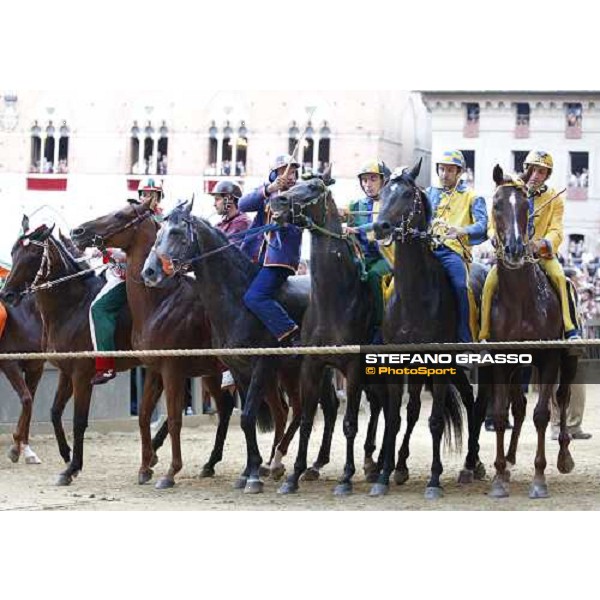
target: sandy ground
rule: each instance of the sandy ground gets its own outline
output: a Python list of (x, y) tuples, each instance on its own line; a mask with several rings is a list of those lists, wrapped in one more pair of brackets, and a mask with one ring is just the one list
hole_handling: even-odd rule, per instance
[[(444, 498), (427, 502), (423, 496), (431, 458), (431, 447), (427, 421), (430, 405), (426, 398), (411, 444), (410, 481), (402, 486), (392, 485), (387, 496), (375, 499), (366, 496), (370, 487), (362, 473), (362, 448), (366, 426), (366, 415), (362, 410), (356, 455), (361, 467), (355, 477), (354, 495), (342, 498), (334, 497), (332, 491), (343, 466), (345, 442), (339, 415), (336, 429), (331, 464), (324, 468), (320, 481), (303, 483), (298, 494), (283, 497), (277, 494), (278, 482), (265, 479), (264, 494), (250, 496), (232, 488), (232, 484), (242, 469), (245, 455), (245, 445), (238, 418), (233, 420), (225, 448), (225, 458), (213, 479), (201, 479), (196, 476), (209, 454), (215, 430), (215, 417), (204, 417), (200, 427), (184, 427), (182, 435), (183, 468), (173, 489), (159, 491), (151, 484), (141, 486), (136, 483), (140, 451), (138, 433), (87, 433), (84, 470), (70, 487), (55, 487), (56, 476), (64, 467), (52, 435), (39, 435), (32, 438), (32, 446), (44, 463), (40, 465), (13, 464), (5, 457), (11, 436), (0, 434), (0, 510), (315, 510), (575, 510), (600, 509), (600, 413), (597, 409), (598, 390), (588, 396), (584, 429), (594, 435), (591, 440), (572, 441), (571, 447), (576, 466), (570, 475), (560, 475), (556, 468), (558, 442), (548, 441), (548, 458), (547, 479), (551, 497), (544, 500), (530, 500), (527, 495), (532, 474), (535, 445), (535, 430), (531, 419), (532, 405), (530, 401), (518, 456), (518, 463), (513, 471), (509, 499), (495, 500), (487, 496), (495, 449), (495, 434), (482, 431), (482, 458), (488, 471), (487, 480), (463, 487), (455, 482), (462, 463), (462, 455), (444, 454)], [(160, 452), (160, 461), (156, 467), (154, 480), (165, 471), (170, 455), (169, 440)], [(323, 424), (319, 421), (315, 424), (309, 461), (315, 458)], [(267, 456), (273, 434), (260, 434), (259, 440), (263, 457)], [(285, 462), (290, 469), (296, 454), (295, 442)], [(381, 421), (378, 438), (383, 433)]]

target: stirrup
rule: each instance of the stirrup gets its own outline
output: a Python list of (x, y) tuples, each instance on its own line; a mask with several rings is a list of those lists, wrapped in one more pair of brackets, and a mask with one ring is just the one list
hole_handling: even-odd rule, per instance
[(114, 369), (109, 369), (97, 372), (91, 381), (91, 385), (100, 385), (105, 383), (115, 378), (116, 377), (116, 373)]

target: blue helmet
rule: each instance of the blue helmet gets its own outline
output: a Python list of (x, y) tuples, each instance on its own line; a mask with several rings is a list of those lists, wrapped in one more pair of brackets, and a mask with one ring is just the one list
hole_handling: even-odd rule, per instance
[(286, 167), (289, 163), (291, 167), (300, 168), (301, 165), (297, 162), (296, 162), (292, 156), (288, 154), (284, 154), (276, 157), (271, 166), (269, 174), (269, 180), (271, 183), (275, 181), (277, 177), (277, 170), (282, 167)]

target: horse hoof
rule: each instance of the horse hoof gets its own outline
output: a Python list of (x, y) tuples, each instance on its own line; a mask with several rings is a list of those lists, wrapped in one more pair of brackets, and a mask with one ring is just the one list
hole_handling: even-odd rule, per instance
[(164, 476), (157, 481), (155, 485), (155, 489), (159, 489), (160, 490), (165, 489), (169, 489), (174, 487), (175, 483), (174, 479), (170, 477)]
[(248, 479), (243, 491), (244, 494), (258, 494), (263, 492), (263, 488), (264, 486), (263, 482), (258, 479)]
[(379, 477), (379, 473), (376, 471), (372, 471), (374, 472), (365, 473), (365, 477), (367, 482), (370, 483), (376, 483)]
[(474, 481), (474, 471), (472, 470), (466, 469), (462, 469), (459, 474), (458, 479), (458, 483), (461, 484), (472, 484)]
[(492, 483), (491, 490), (490, 488), (489, 496), (493, 498), (505, 498), (509, 496), (509, 492), (506, 485), (505, 486), (505, 481), (501, 481), (496, 478)]
[(271, 473), (270, 468), (264, 465), (261, 465), (259, 468), (259, 477), (269, 477), (269, 476)]
[(485, 479), (486, 475), (486, 470), (484, 465), (482, 462), (478, 462), (474, 470), (474, 479), (480, 481)]
[(566, 474), (571, 472), (574, 468), (575, 464), (570, 452), (567, 451), (563, 456), (560, 451), (559, 453), (557, 463), (557, 468), (561, 474)]
[(274, 467), (272, 467), (269, 472), (270, 478), (274, 480), (274, 481), (278, 481), (284, 476), (285, 472), (285, 466), (281, 464)]
[(409, 480), (409, 473), (408, 469), (405, 469), (401, 470), (395, 470), (394, 473), (394, 480), (397, 485), (401, 485), (405, 483)]
[(14, 463), (18, 462), (20, 455), (20, 454), (18, 446), (12, 445), (7, 453), (7, 457)]
[(214, 477), (215, 473), (215, 471), (213, 467), (207, 464), (203, 466), (199, 474), (199, 477), (204, 478)]
[(67, 486), (71, 484), (73, 480), (73, 477), (69, 474), (65, 473), (61, 473), (58, 478), (56, 484), (58, 486)]
[(375, 483), (371, 488), (369, 494), (370, 497), (379, 497), (387, 494), (389, 490), (389, 486), (385, 484)]
[(145, 471), (140, 471), (138, 474), (138, 483), (139, 485), (143, 485), (149, 482), (151, 479), (153, 475), (153, 470), (149, 469)]
[(158, 457), (156, 453), (154, 453), (151, 459), (150, 463), (150, 467), (155, 467), (159, 460)]
[(511, 471), (508, 469), (506, 469), (503, 474), (502, 477), (502, 478), (505, 483), (509, 483), (511, 479)]
[(346, 483), (341, 483), (336, 486), (333, 492), (335, 496), (348, 496), (352, 494), (352, 484), (349, 482), (344, 482)]
[(314, 467), (310, 467), (302, 474), (301, 479), (303, 481), (315, 481), (319, 480), (320, 476), (320, 471)]
[(293, 494), (298, 492), (299, 487), (297, 483), (289, 481), (285, 481), (280, 487), (277, 491), (278, 494), (283, 495)]
[(29, 465), (32, 464), (42, 464), (42, 462), (36, 454), (28, 456), (25, 459), (25, 463)]
[(544, 499), (549, 497), (549, 494), (547, 484), (543, 483), (537, 483), (535, 482), (531, 484), (529, 492), (529, 499)]
[(424, 496), (426, 500), (434, 500), (439, 499), (443, 497), (443, 491), (441, 487), (427, 487)]
[(244, 489), (246, 485), (247, 481), (248, 478), (244, 476), (240, 476), (234, 483), (233, 488), (236, 489)]

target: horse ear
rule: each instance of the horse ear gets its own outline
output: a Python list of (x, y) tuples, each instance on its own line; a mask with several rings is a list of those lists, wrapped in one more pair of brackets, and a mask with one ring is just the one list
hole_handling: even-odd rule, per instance
[(410, 176), (413, 180), (417, 180), (416, 179), (420, 173), (420, 171), (422, 163), (422, 156), (414, 165), (409, 173)]
[(52, 224), (52, 226), (48, 228), (46, 227), (39, 237), (39, 241), (44, 241), (50, 237), (55, 227), (55, 224)]
[(22, 230), (22, 234), (28, 233), (29, 229), (29, 217), (25, 214), (23, 214), (21, 226)]
[(494, 181), (496, 184), (498, 186), (502, 184), (504, 180), (504, 174), (502, 169), (499, 164), (496, 164), (493, 170), (493, 177)]
[(191, 213), (193, 207), (195, 196), (195, 194), (193, 194), (191, 200), (189, 204), (188, 212)]

